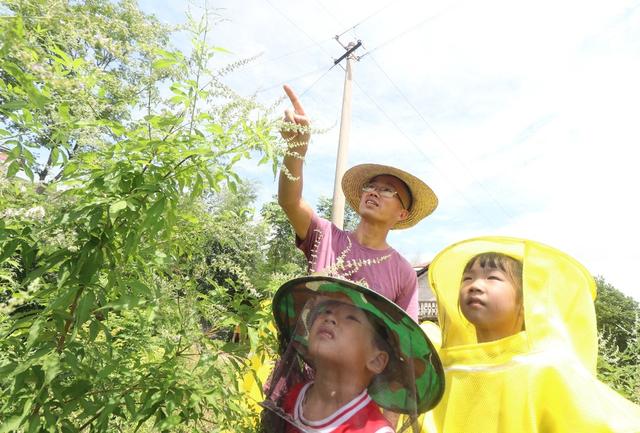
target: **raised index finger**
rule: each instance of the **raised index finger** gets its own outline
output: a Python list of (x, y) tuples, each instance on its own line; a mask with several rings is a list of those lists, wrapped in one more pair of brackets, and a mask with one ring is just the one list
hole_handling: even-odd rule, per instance
[(295, 93), (291, 87), (287, 85), (283, 85), (284, 89), (292, 104), (294, 109), (297, 114), (304, 115), (306, 114), (302, 105), (300, 101)]

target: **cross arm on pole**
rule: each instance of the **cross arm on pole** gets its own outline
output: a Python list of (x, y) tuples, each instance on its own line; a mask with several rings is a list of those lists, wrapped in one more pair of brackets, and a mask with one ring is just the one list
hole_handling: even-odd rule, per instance
[(362, 45), (362, 43), (359, 39), (356, 44), (351, 47), (339, 58), (335, 60), (334, 61), (334, 65), (340, 63), (343, 59), (347, 57), (358, 48)]

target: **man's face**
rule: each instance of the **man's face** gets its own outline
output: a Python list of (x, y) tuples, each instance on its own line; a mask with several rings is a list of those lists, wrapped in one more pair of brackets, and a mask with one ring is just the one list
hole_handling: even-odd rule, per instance
[[(408, 211), (405, 207), (410, 205), (410, 194), (404, 183), (399, 179), (390, 175), (380, 175), (371, 179), (367, 184), (375, 188), (372, 191), (362, 192), (360, 199), (359, 210), (361, 217), (389, 223), (391, 227), (397, 222), (404, 219), (408, 215)], [(389, 197), (385, 197), (380, 192), (384, 190), (391, 191), (396, 193)]]

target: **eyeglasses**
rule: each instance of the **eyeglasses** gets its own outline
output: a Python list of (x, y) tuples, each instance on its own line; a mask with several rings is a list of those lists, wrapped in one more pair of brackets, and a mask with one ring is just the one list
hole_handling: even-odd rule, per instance
[(368, 193), (376, 191), (381, 197), (388, 198), (397, 197), (401, 204), (404, 210), (406, 208), (398, 192), (393, 189), (386, 186), (377, 185), (373, 184), (365, 184), (362, 188), (362, 192)]

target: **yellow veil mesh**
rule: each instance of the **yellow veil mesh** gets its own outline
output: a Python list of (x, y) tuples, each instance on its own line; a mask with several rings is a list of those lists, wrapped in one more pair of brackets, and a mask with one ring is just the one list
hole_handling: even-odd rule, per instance
[(595, 371), (597, 356), (597, 344), (596, 321), (593, 303), (596, 293), (594, 280), (586, 269), (571, 257), (560, 251), (534, 241), (507, 237), (483, 237), (464, 241), (451, 245), (436, 256), (429, 268), (429, 279), (438, 299), (439, 319), (443, 335), (442, 348), (476, 343), (475, 328), (463, 316), (457, 304), (462, 271), (467, 262), (475, 255), (491, 251), (506, 254), (523, 262), (523, 298), (525, 313), (525, 324), (531, 349), (539, 345), (570, 344), (588, 370)]
[[(445, 392), (441, 403), (423, 419), (423, 432), (436, 433), (479, 432), (483, 433), (602, 432), (640, 432), (640, 407), (631, 403), (597, 380), (595, 373), (597, 357), (597, 331), (593, 302), (596, 293), (594, 280), (583, 266), (565, 253), (534, 241), (505, 237), (484, 237), (467, 240), (451, 245), (436, 256), (429, 267), (430, 283), (437, 297), (442, 338), (440, 354), (445, 372)], [(499, 252), (518, 259), (523, 262), (523, 295), (525, 330), (515, 335), (487, 343), (477, 343), (475, 329), (462, 315), (458, 302), (462, 271), (471, 257), (484, 252)]]

